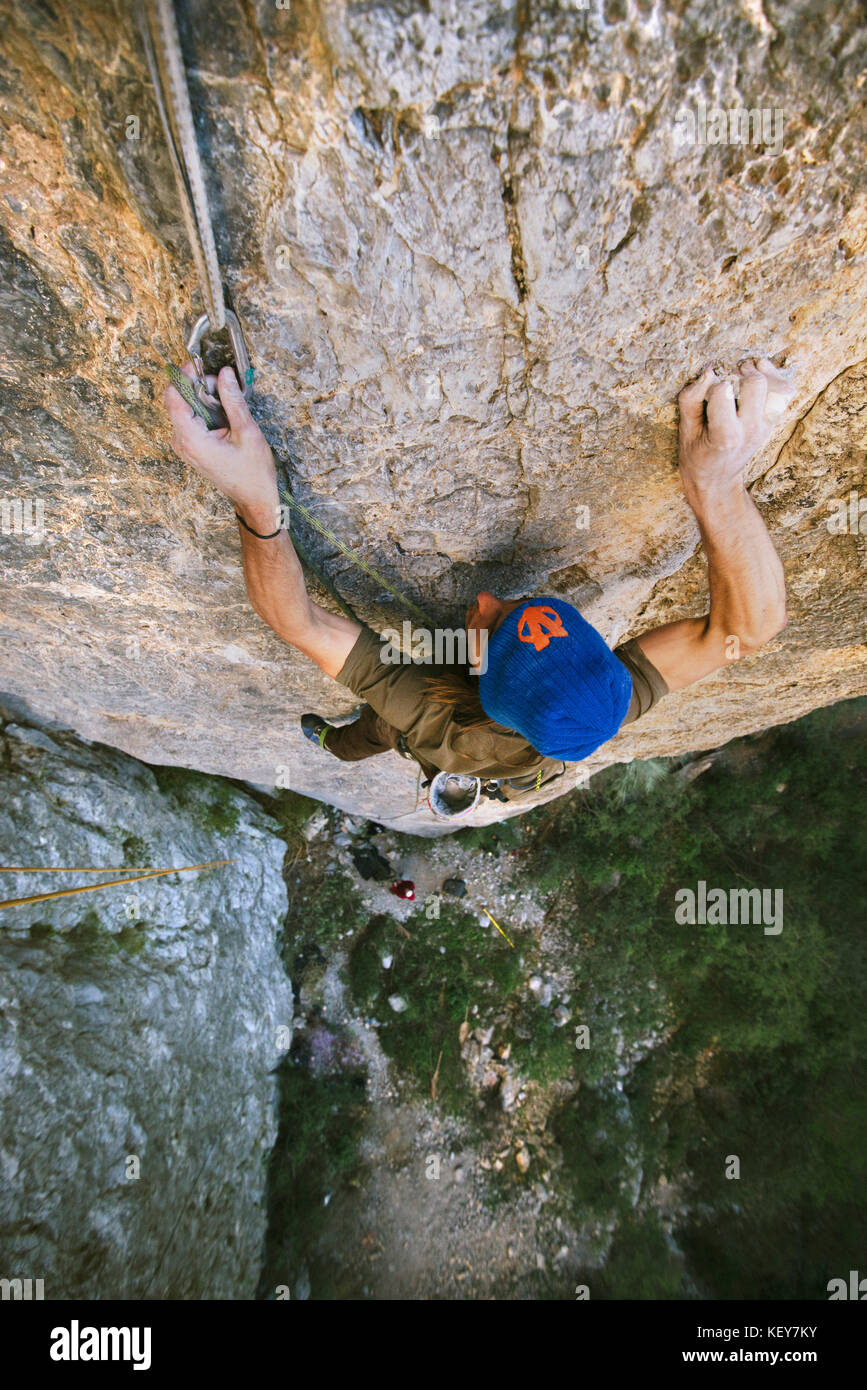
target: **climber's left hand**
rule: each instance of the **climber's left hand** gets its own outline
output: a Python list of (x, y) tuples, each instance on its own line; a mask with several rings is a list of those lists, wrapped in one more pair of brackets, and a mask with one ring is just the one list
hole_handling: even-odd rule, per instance
[[(229, 422), (228, 428), (211, 431), (171, 385), (164, 391), (163, 400), (172, 423), (172, 447), (176, 454), (220, 490), (246, 518), (250, 516), (273, 518), (279, 509), (276, 469), (270, 446), (250, 413), (233, 368), (226, 365), (217, 377), (207, 376), (209, 390), (217, 393)], [(195, 379), (193, 364), (188, 362), (182, 369), (191, 380)]]

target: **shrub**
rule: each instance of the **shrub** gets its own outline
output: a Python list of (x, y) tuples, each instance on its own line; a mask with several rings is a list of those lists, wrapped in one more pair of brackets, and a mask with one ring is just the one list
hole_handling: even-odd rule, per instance
[[(375, 917), (353, 947), (350, 965), (350, 985), (359, 1007), (377, 1016), (381, 1045), (402, 1072), (412, 1079), (421, 1095), (429, 1095), (433, 1076), (439, 1063), (437, 1098), (452, 1113), (465, 1113), (471, 1098), (465, 1079), (458, 1037), (461, 1022), (466, 1018), (476, 1025), (500, 1011), (521, 977), (518, 940), (513, 950), (501, 937), (494, 940), (473, 915), (449, 903), (442, 904), (439, 919), (428, 920), (421, 911), (414, 912), (404, 925), (409, 937), (404, 936), (391, 918)], [(408, 1006), (404, 1012), (396, 1013), (388, 1002), (389, 996), (401, 996)], [(386, 970), (382, 965), (382, 955), (392, 955), (392, 966)]]

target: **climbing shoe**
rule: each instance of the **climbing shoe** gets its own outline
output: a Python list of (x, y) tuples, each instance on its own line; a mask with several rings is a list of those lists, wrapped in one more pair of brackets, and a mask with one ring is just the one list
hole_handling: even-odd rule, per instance
[(302, 730), (307, 738), (312, 742), (324, 747), (324, 741), (327, 731), (334, 727), (315, 713), (305, 713), (300, 720)]

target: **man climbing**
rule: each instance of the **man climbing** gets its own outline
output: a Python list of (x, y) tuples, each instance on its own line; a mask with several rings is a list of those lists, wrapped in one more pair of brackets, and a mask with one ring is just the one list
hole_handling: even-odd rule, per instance
[(337, 728), (313, 713), (301, 717), (305, 735), (343, 761), (355, 761), (392, 749), (416, 759), (430, 778), (438, 771), (468, 773), (487, 781), (498, 780), (514, 795), (563, 775), (565, 763), (582, 760), (669, 693), (697, 681), (732, 660), (755, 652), (786, 625), (784, 573), (769, 534), (745, 487), (745, 465), (770, 434), (769, 416), (782, 408), (792, 389), (786, 377), (766, 358), (739, 366), (738, 390), (709, 367), (679, 393), (679, 465), (685, 496), (697, 518), (708, 565), (710, 600), (707, 615), (666, 623), (612, 650), (573, 606), (551, 595), (504, 601), (482, 591), (467, 611), (466, 626), (476, 648), (475, 675), (458, 666), (396, 665), (384, 658), (384, 640), (367, 627), (323, 609), (307, 594), (301, 566), (286, 530), (281, 527), (276, 471), (271, 449), (252, 418), (231, 367), (222, 369), (217, 385), (230, 427), (212, 433), (171, 386), (163, 396), (173, 425), (172, 445), (176, 453), (230, 498), (240, 523), (246, 586), (253, 609), (280, 636), (365, 701), (357, 721)]

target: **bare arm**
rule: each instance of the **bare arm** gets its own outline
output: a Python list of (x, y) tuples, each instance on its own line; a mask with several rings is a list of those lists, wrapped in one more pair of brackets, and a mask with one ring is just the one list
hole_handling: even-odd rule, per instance
[(704, 617), (677, 621), (639, 635), (638, 644), (672, 690), (683, 688), (733, 660), (756, 651), (786, 625), (785, 587), (782, 566), (760, 514), (745, 489), (744, 472), (747, 461), (770, 434), (765, 412), (769, 389), (779, 397), (791, 394), (788, 382), (766, 358), (757, 365), (743, 363), (740, 368), (740, 387), (737, 405), (731, 382), (720, 381), (710, 368), (680, 393), (679, 455), (684, 493), (697, 518), (708, 563), (710, 598), (709, 611)]
[[(229, 429), (210, 431), (171, 386), (163, 397), (173, 425), (172, 445), (176, 453), (223, 492), (250, 528), (268, 537), (281, 523), (275, 463), (269, 445), (251, 416), (231, 367), (222, 370), (217, 382), (220, 398), (229, 421)], [(286, 530), (271, 539), (259, 539), (241, 526), (244, 577), (253, 609), (282, 639), (312, 658), (328, 676), (338, 675), (361, 630), (357, 623), (323, 609), (308, 596), (300, 563)]]

